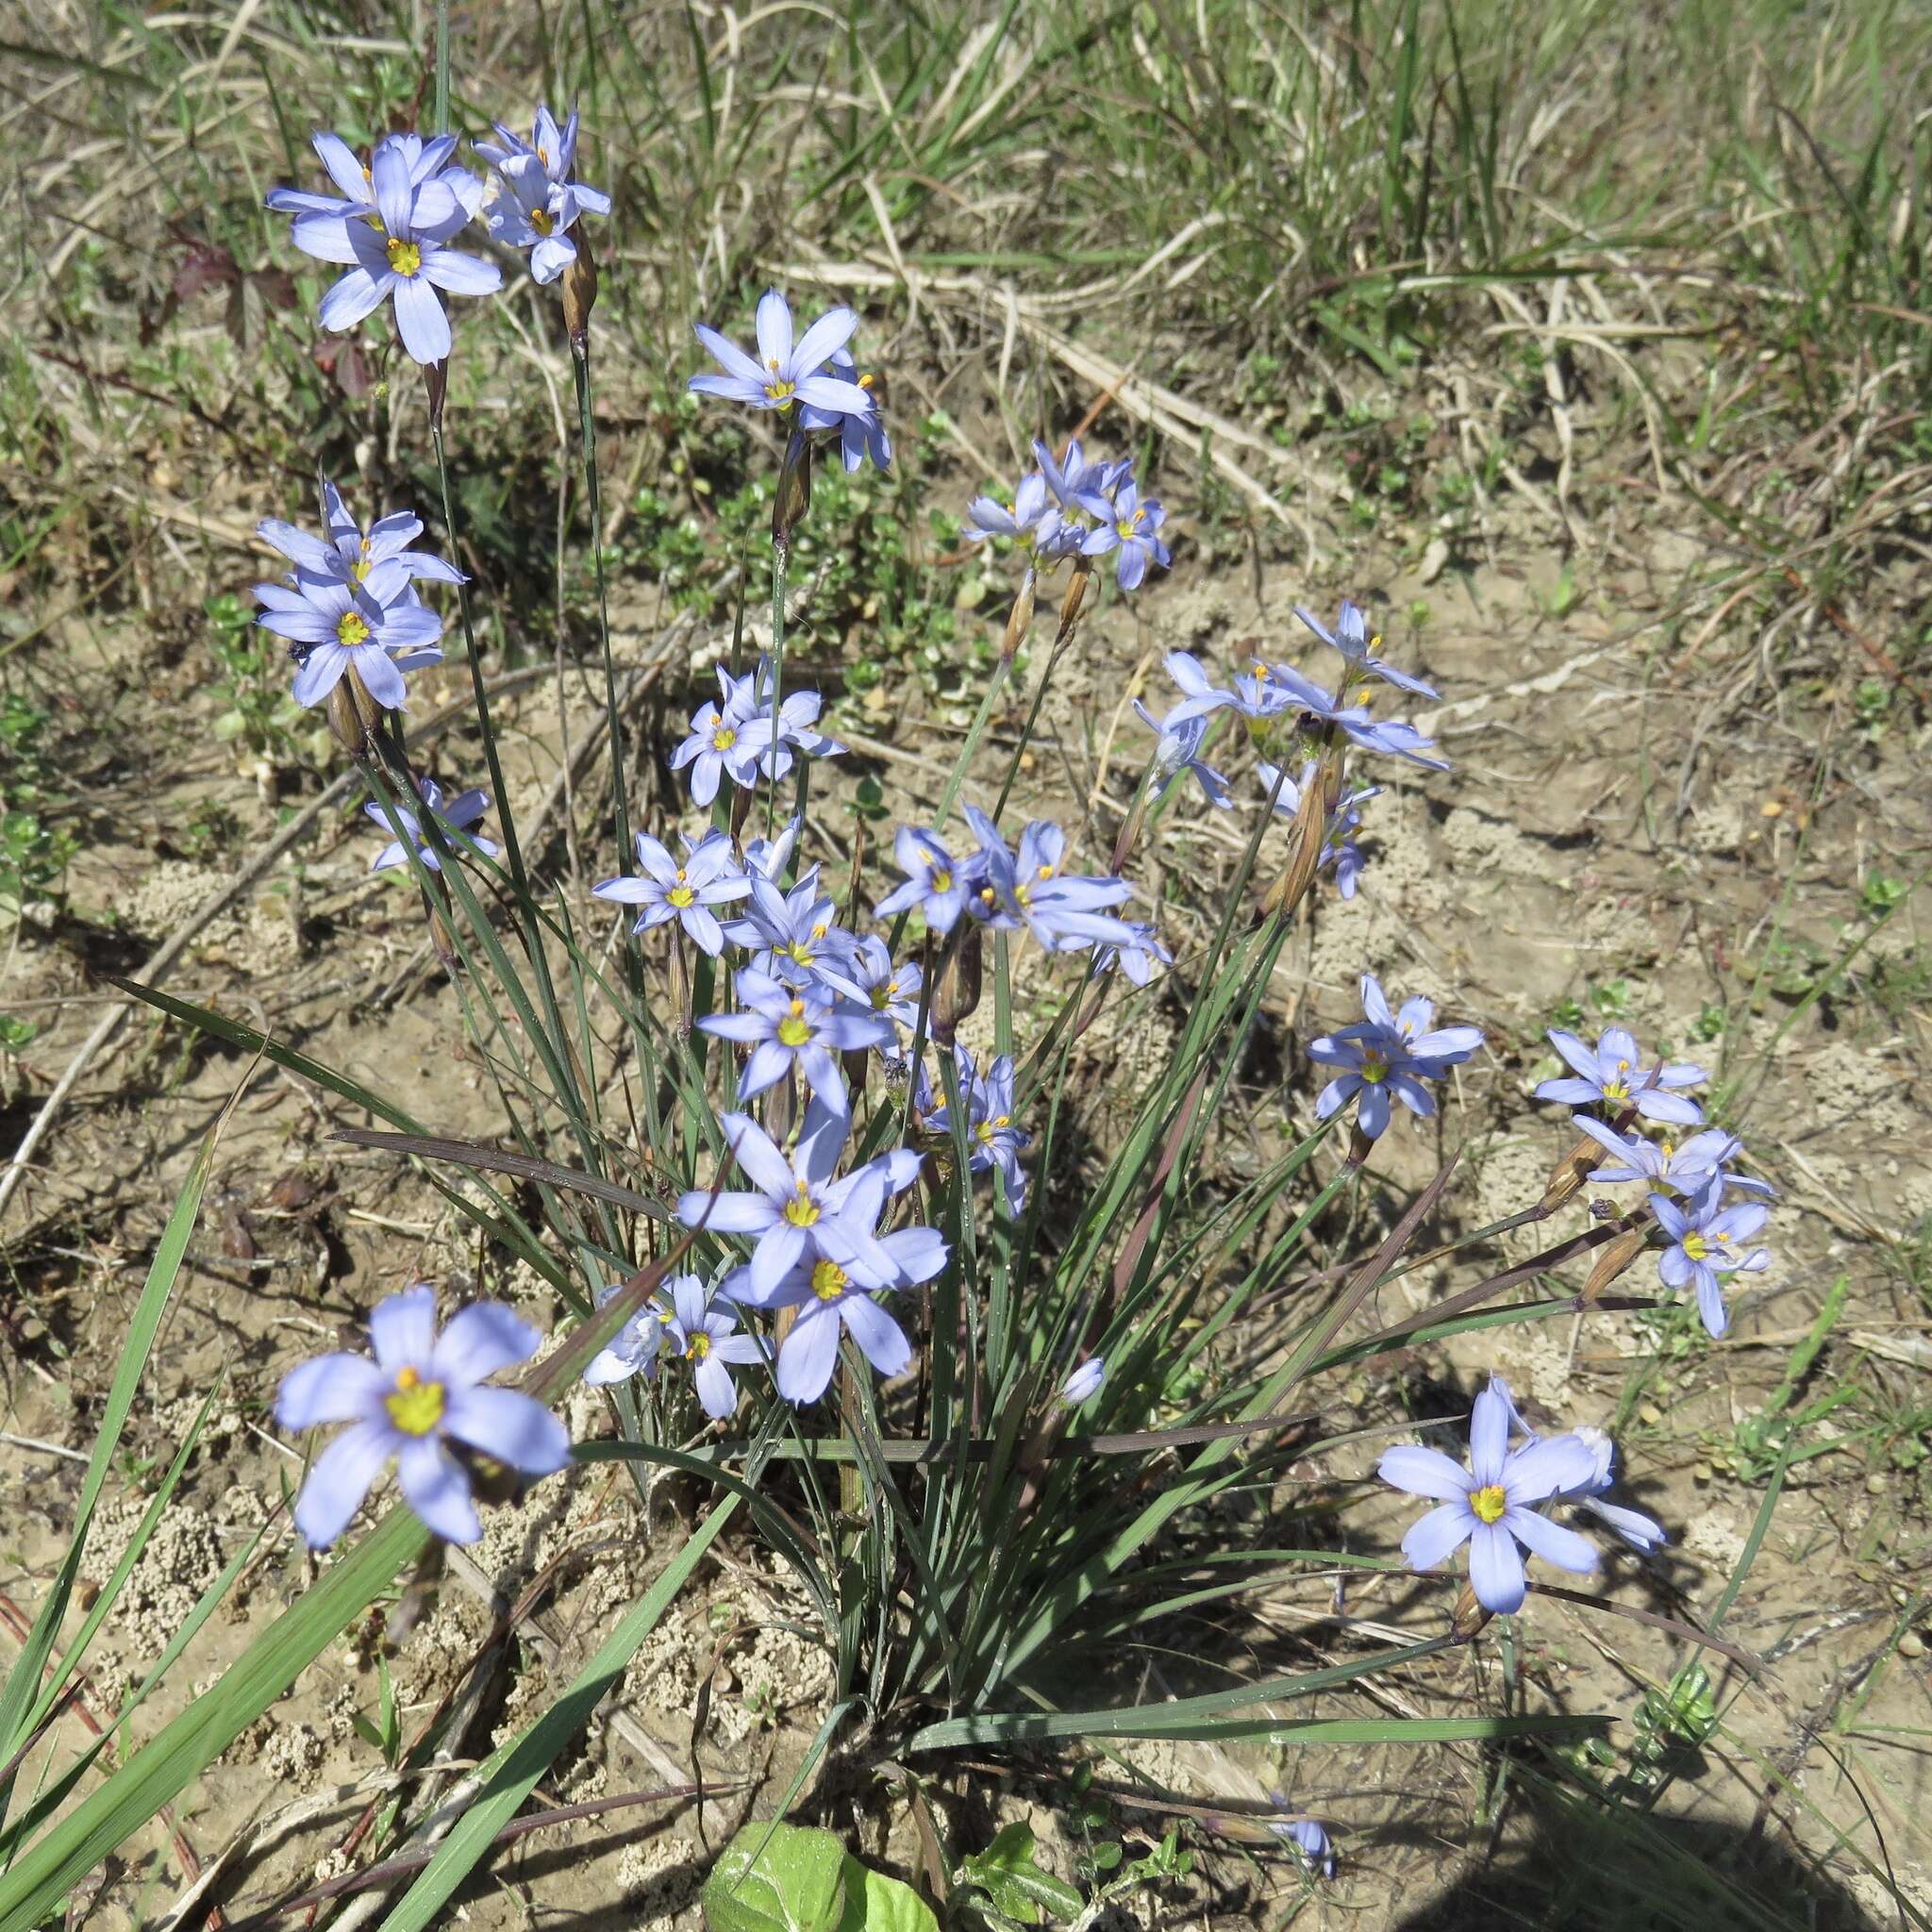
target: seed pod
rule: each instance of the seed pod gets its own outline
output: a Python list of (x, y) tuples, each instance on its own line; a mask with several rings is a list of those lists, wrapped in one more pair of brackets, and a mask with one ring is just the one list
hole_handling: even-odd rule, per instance
[(1033, 569), (1028, 568), (1005, 628), (1001, 648), (1001, 659), (1008, 661), (1014, 658), (1030, 631), (1036, 608), (1037, 575)]
[(573, 224), (569, 232), (576, 246), (575, 256), (565, 269), (561, 278), (562, 308), (567, 331), (574, 348), (581, 353), (588, 347), (590, 319), (597, 292), (597, 271), (588, 246), (578, 232), (580, 225)]
[(459, 966), (459, 956), (441, 909), (433, 902), (428, 905), (428, 920), (431, 943), (442, 964), (453, 975)]
[(939, 1045), (951, 1046), (959, 1024), (976, 1009), (981, 996), (983, 966), (983, 940), (977, 924), (957, 928), (941, 971), (929, 1009), (932, 1037)]
[(1471, 1584), (1465, 1582), (1459, 1592), (1452, 1613), (1451, 1635), (1455, 1641), (1466, 1642), (1474, 1640), (1491, 1620), (1494, 1614), (1479, 1602)]
[(1357, 1168), (1363, 1164), (1374, 1150), (1374, 1139), (1367, 1134), (1357, 1121), (1352, 1130), (1349, 1149), (1346, 1158), (1346, 1165), (1351, 1168)]
[(1538, 1205), (1539, 1213), (1547, 1215), (1572, 1199), (1581, 1189), (1590, 1171), (1603, 1158), (1604, 1149), (1593, 1140), (1584, 1135), (1578, 1139), (1552, 1169), (1543, 1195)]
[(1631, 1266), (1647, 1244), (1647, 1231), (1638, 1227), (1619, 1234), (1601, 1249), (1586, 1283), (1581, 1299), (1586, 1306), (1595, 1303), (1609, 1285)]

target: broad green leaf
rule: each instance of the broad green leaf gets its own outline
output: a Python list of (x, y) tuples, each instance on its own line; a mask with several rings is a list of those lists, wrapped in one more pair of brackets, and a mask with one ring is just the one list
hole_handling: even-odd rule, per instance
[(701, 1899), (708, 1932), (850, 1932), (848, 1907), (848, 1867), (856, 1868), (838, 1838), (826, 1831), (765, 1821), (746, 1824), (719, 1857)]
[(909, 1885), (868, 1867), (847, 1854), (841, 1868), (844, 1911), (837, 1932), (939, 1932), (937, 1919), (929, 1907)]
[(1002, 1916), (1026, 1924), (1038, 1924), (1046, 1914), (1060, 1920), (1077, 1916), (1084, 1903), (1078, 1890), (1040, 1868), (1035, 1859), (1035, 1837), (1029, 1825), (1017, 1821), (1002, 1828), (987, 1851), (964, 1858), (958, 1878), (986, 1891)]

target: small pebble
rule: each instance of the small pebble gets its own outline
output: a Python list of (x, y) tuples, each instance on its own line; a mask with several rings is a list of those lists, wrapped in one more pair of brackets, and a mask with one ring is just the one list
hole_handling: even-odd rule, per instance
[(1917, 1660), (1924, 1656), (1926, 1649), (1925, 1641), (1917, 1631), (1908, 1629), (1900, 1639), (1897, 1646), (1898, 1654), (1908, 1660)]
[(1890, 1479), (1883, 1474), (1875, 1473), (1867, 1476), (1865, 1486), (1868, 1492), (1874, 1495), (1884, 1495), (1890, 1486)]
[(1647, 1425), (1655, 1426), (1662, 1422), (1662, 1413), (1654, 1404), (1644, 1404), (1639, 1411), (1639, 1420)]
[(1693, 1482), (1698, 1485), (1707, 1485), (1714, 1479), (1714, 1472), (1708, 1464), (1700, 1463), (1694, 1467), (1691, 1474)]

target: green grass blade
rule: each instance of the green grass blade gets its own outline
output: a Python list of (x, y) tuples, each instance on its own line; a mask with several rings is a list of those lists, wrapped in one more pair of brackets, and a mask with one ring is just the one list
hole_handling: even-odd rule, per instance
[[(227, 1117), (226, 1108), (206, 1137), (171, 1212), (128, 1328), (83, 1483), (72, 1539), (47, 1595), (0, 1695), (0, 1762), (8, 1761), (52, 1701), (53, 1688), (42, 1694), (42, 1677), (71, 1600), (94, 1512), (196, 1221), (220, 1132)], [(4, 1823), (12, 1779), (0, 1791), (0, 1823)]]
[(407, 1508), (396, 1507), (255, 1640), (207, 1696), (194, 1701), (53, 1830), (25, 1851), (0, 1881), (0, 1932), (25, 1932), (43, 1923), (80, 1878), (175, 1797), (294, 1682), (304, 1669), (383, 1592), (425, 1544), (429, 1534)]
[(539, 1719), (492, 1756), (483, 1769), (483, 1788), (408, 1891), (383, 1922), (382, 1932), (419, 1932), (431, 1924), (564, 1746), (585, 1726), (597, 1704), (607, 1695), (738, 1507), (734, 1495), (721, 1503), (644, 1594), (621, 1620), (566, 1692)]

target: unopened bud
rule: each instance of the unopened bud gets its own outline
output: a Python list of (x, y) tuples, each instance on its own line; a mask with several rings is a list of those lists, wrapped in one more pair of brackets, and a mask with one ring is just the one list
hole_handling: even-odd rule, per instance
[(975, 1011), (981, 997), (984, 943), (979, 926), (973, 924), (956, 929), (930, 1004), (930, 1021), (934, 1041), (941, 1045), (951, 1045), (959, 1024)]
[(1288, 914), (1310, 890), (1319, 872), (1326, 837), (1326, 815), (1321, 804), (1322, 787), (1318, 780), (1304, 793), (1291, 830), (1291, 853), (1286, 870), (1264, 895), (1260, 906), (1264, 915), (1279, 916)]
[(444, 359), (422, 365), (427, 403), (429, 425), (432, 434), (441, 432), (447, 390), (448, 361)]
[(561, 294), (564, 321), (573, 347), (581, 353), (587, 348), (591, 315), (597, 294), (597, 272), (588, 245), (581, 236), (578, 224), (573, 224), (569, 232), (575, 244), (575, 255), (564, 270), (561, 279)]
[(1116, 841), (1111, 857), (1110, 873), (1117, 876), (1121, 874), (1145, 820), (1149, 791), (1144, 785), (1136, 797)]
[(1604, 1151), (1597, 1141), (1586, 1136), (1579, 1138), (1552, 1169), (1543, 1195), (1538, 1205), (1539, 1212), (1546, 1215), (1565, 1204), (1578, 1192), (1589, 1174), (1602, 1159)]
[(1613, 1281), (1629, 1268), (1647, 1245), (1647, 1235), (1645, 1229), (1638, 1228), (1620, 1233), (1601, 1249), (1586, 1283), (1581, 1299), (1585, 1305), (1593, 1304)]
[(1358, 1168), (1368, 1159), (1374, 1147), (1374, 1137), (1368, 1135), (1358, 1122), (1353, 1126), (1346, 1165), (1351, 1168)]
[(1030, 630), (1035, 613), (1037, 580), (1035, 570), (1028, 568), (1007, 623), (1001, 647), (1002, 660), (1009, 661), (1017, 655)]
[(1063, 598), (1059, 612), (1057, 643), (1065, 642), (1081, 612), (1083, 600), (1091, 579), (1091, 563), (1085, 557), (1075, 557), (1073, 575)]
[(811, 491), (812, 441), (803, 429), (794, 428), (789, 440), (774, 499), (772, 535), (774, 547), (783, 550), (789, 549), (791, 533), (808, 511)]
[(433, 947), (444, 967), (454, 975), (459, 966), (459, 958), (448, 926), (440, 908), (432, 903), (428, 908), (430, 939)]
[(352, 757), (359, 759), (371, 754), (385, 712), (369, 692), (352, 662), (329, 692), (326, 708), (327, 725), (335, 738)]
[(1492, 1619), (1494, 1613), (1482, 1605), (1475, 1595), (1472, 1585), (1465, 1582), (1459, 1591), (1452, 1613), (1451, 1635), (1455, 1641), (1467, 1642), (1474, 1640)]

